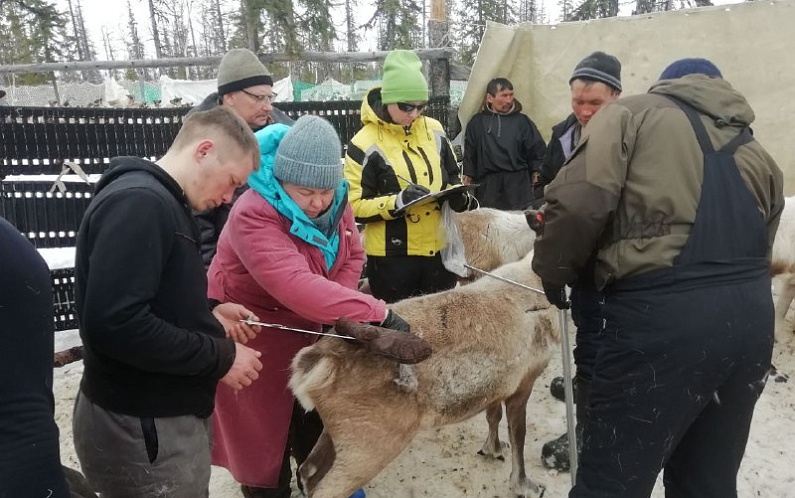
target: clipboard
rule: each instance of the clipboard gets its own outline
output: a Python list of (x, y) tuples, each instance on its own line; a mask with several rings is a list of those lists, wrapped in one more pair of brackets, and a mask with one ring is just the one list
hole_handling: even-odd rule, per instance
[(410, 208), (425, 205), (434, 202), (443, 202), (447, 197), (467, 192), (474, 191), (480, 184), (473, 184), (467, 185), (459, 184), (438, 192), (429, 193), (406, 204), (400, 209), (396, 211), (396, 214), (401, 214)]

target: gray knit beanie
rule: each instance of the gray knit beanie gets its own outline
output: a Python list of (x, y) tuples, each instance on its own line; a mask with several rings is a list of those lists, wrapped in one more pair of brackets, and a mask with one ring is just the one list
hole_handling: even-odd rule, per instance
[(261, 85), (273, 85), (273, 80), (265, 67), (256, 55), (248, 49), (241, 48), (228, 51), (221, 60), (218, 71), (217, 82), (219, 96), (244, 89), (252, 86)]
[(621, 76), (621, 63), (616, 57), (597, 50), (582, 60), (577, 65), (569, 81), (570, 85), (573, 80), (580, 78), (604, 83), (618, 91), (622, 91)]
[(332, 125), (324, 119), (313, 115), (304, 115), (299, 118), (280, 142), (274, 162), (274, 176), (282, 182), (305, 187), (330, 190), (337, 188), (343, 180), (342, 147), (338, 134)]

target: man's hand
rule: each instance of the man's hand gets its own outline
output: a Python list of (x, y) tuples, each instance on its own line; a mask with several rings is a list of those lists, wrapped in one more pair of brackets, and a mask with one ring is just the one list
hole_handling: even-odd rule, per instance
[(463, 186), (464, 185), (469, 185), (473, 183), (474, 183), (473, 178), (470, 176), (466, 175), (462, 175), (461, 177)]
[(235, 390), (239, 390), (249, 385), (259, 377), (258, 373), (262, 368), (262, 363), (257, 359), (261, 356), (260, 352), (238, 343), (235, 343), (236, 352), (234, 361), (232, 367), (220, 381)]
[(553, 305), (562, 310), (569, 309), (571, 306), (566, 294), (565, 286), (556, 286), (542, 281), (542, 286), (545, 294), (549, 302)]
[(226, 337), (230, 338), (236, 342), (242, 344), (246, 344), (249, 340), (254, 338), (260, 330), (260, 326), (253, 326), (240, 322), (240, 320), (250, 319), (254, 321), (259, 321), (259, 318), (242, 305), (234, 303), (223, 303), (216, 306), (213, 310), (213, 314), (222, 324), (226, 333)]

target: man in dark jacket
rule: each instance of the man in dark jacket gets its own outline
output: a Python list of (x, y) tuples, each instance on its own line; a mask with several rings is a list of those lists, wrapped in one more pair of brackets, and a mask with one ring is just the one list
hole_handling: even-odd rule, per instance
[(538, 182), (541, 164), (546, 153), (546, 146), (534, 122), (522, 112), (522, 105), (514, 96), (512, 83), (504, 78), (495, 78), (488, 83), (483, 110), (471, 118), (466, 128), (464, 143), (463, 184), (478, 183), (475, 195), (481, 206), (507, 210), (523, 210), (532, 205), (535, 196), (534, 188)]
[(646, 94), (621, 99), (599, 111), (583, 132), (579, 145), (547, 190), (544, 233), (536, 239), (533, 268), (542, 279), (545, 292), (552, 303), (565, 308), (563, 286), (575, 282), (596, 250), (595, 282), (606, 293), (603, 308), (604, 325), (586, 409), (579, 468), (570, 497), (649, 497), (661, 469), (667, 496), (737, 498), (736, 478), (747, 440), (756, 401), (764, 388), (772, 356), (774, 318), (768, 260), (783, 207), (783, 173), (749, 131), (755, 114), (744, 97), (727, 83), (713, 63), (700, 58), (674, 62)]
[[(265, 67), (256, 55), (248, 49), (231, 49), (224, 55), (219, 66), (217, 79), (218, 91), (209, 95), (190, 112), (204, 111), (220, 106), (228, 107), (240, 116), (255, 131), (274, 123), (292, 125), (293, 120), (283, 112), (273, 106), (272, 102), (275, 97), (273, 90), (273, 80)], [(216, 245), (221, 231), (227, 220), (232, 203), (249, 187), (244, 184), (234, 195), (230, 202), (202, 212), (194, 212), (201, 231), (202, 257), (206, 269), (216, 252)]]
[[(578, 144), (583, 128), (601, 108), (619, 98), (622, 90), (621, 81), (621, 65), (617, 57), (597, 51), (589, 55), (577, 64), (569, 81), (573, 113), (562, 122), (553, 127), (546, 158), (541, 169), (541, 184), (545, 186), (552, 181)], [(576, 329), (576, 346), (574, 350), (576, 373), (574, 380), (576, 410), (579, 430), (581, 429), (594, 364), (600, 341), (599, 335), (602, 327), (601, 296), (593, 281), (593, 266), (591, 261), (571, 287), (571, 313)], [(544, 444), (542, 448), (542, 461), (545, 466), (559, 470), (568, 470), (570, 466), (568, 437), (565, 433), (559, 437)], [(563, 377), (557, 377), (551, 384), (552, 394), (561, 399)]]
[(244, 307), (229, 302), (211, 308), (207, 299), (207, 281), (200, 254), (198, 228), (189, 209), (203, 210), (229, 201), (235, 188), (245, 183), (250, 172), (259, 165), (258, 145), (250, 129), (234, 112), (222, 107), (188, 116), (169, 151), (156, 163), (133, 157), (115, 158), (97, 185), (96, 194), (81, 223), (76, 248), (76, 309), (85, 350), (84, 371), (74, 411), (74, 444), (82, 469), (92, 486), (105, 498), (165, 495), (182, 498), (207, 496), (210, 472), (209, 417), (213, 411), (216, 385), (219, 380), (237, 390), (251, 384), (261, 366), (258, 353), (225, 337), (233, 332), (255, 333), (238, 322), (251, 314)]
[(58, 428), (53, 418), (54, 402), (52, 389), (53, 377), (53, 299), (50, 275), (46, 263), (31, 244), (11, 225), (0, 217), (0, 324), (3, 358), (0, 362), (0, 467), (0, 497), (38, 497), (69, 498), (69, 491), (60, 463)]

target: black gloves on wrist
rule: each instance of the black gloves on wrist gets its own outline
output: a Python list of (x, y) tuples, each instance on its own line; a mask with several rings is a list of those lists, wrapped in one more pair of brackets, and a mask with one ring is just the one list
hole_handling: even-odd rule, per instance
[(411, 184), (400, 192), (397, 196), (396, 209), (400, 210), (407, 204), (426, 195), (430, 194), (430, 190), (422, 185)]
[(570, 308), (570, 303), (567, 298), (565, 288), (565, 286), (556, 286), (542, 281), (542, 286), (546, 297), (551, 304), (562, 310)]
[(396, 313), (390, 309), (385, 320), (379, 325), (382, 327), (387, 328), (403, 332), (410, 333), (410, 325), (401, 317)]

